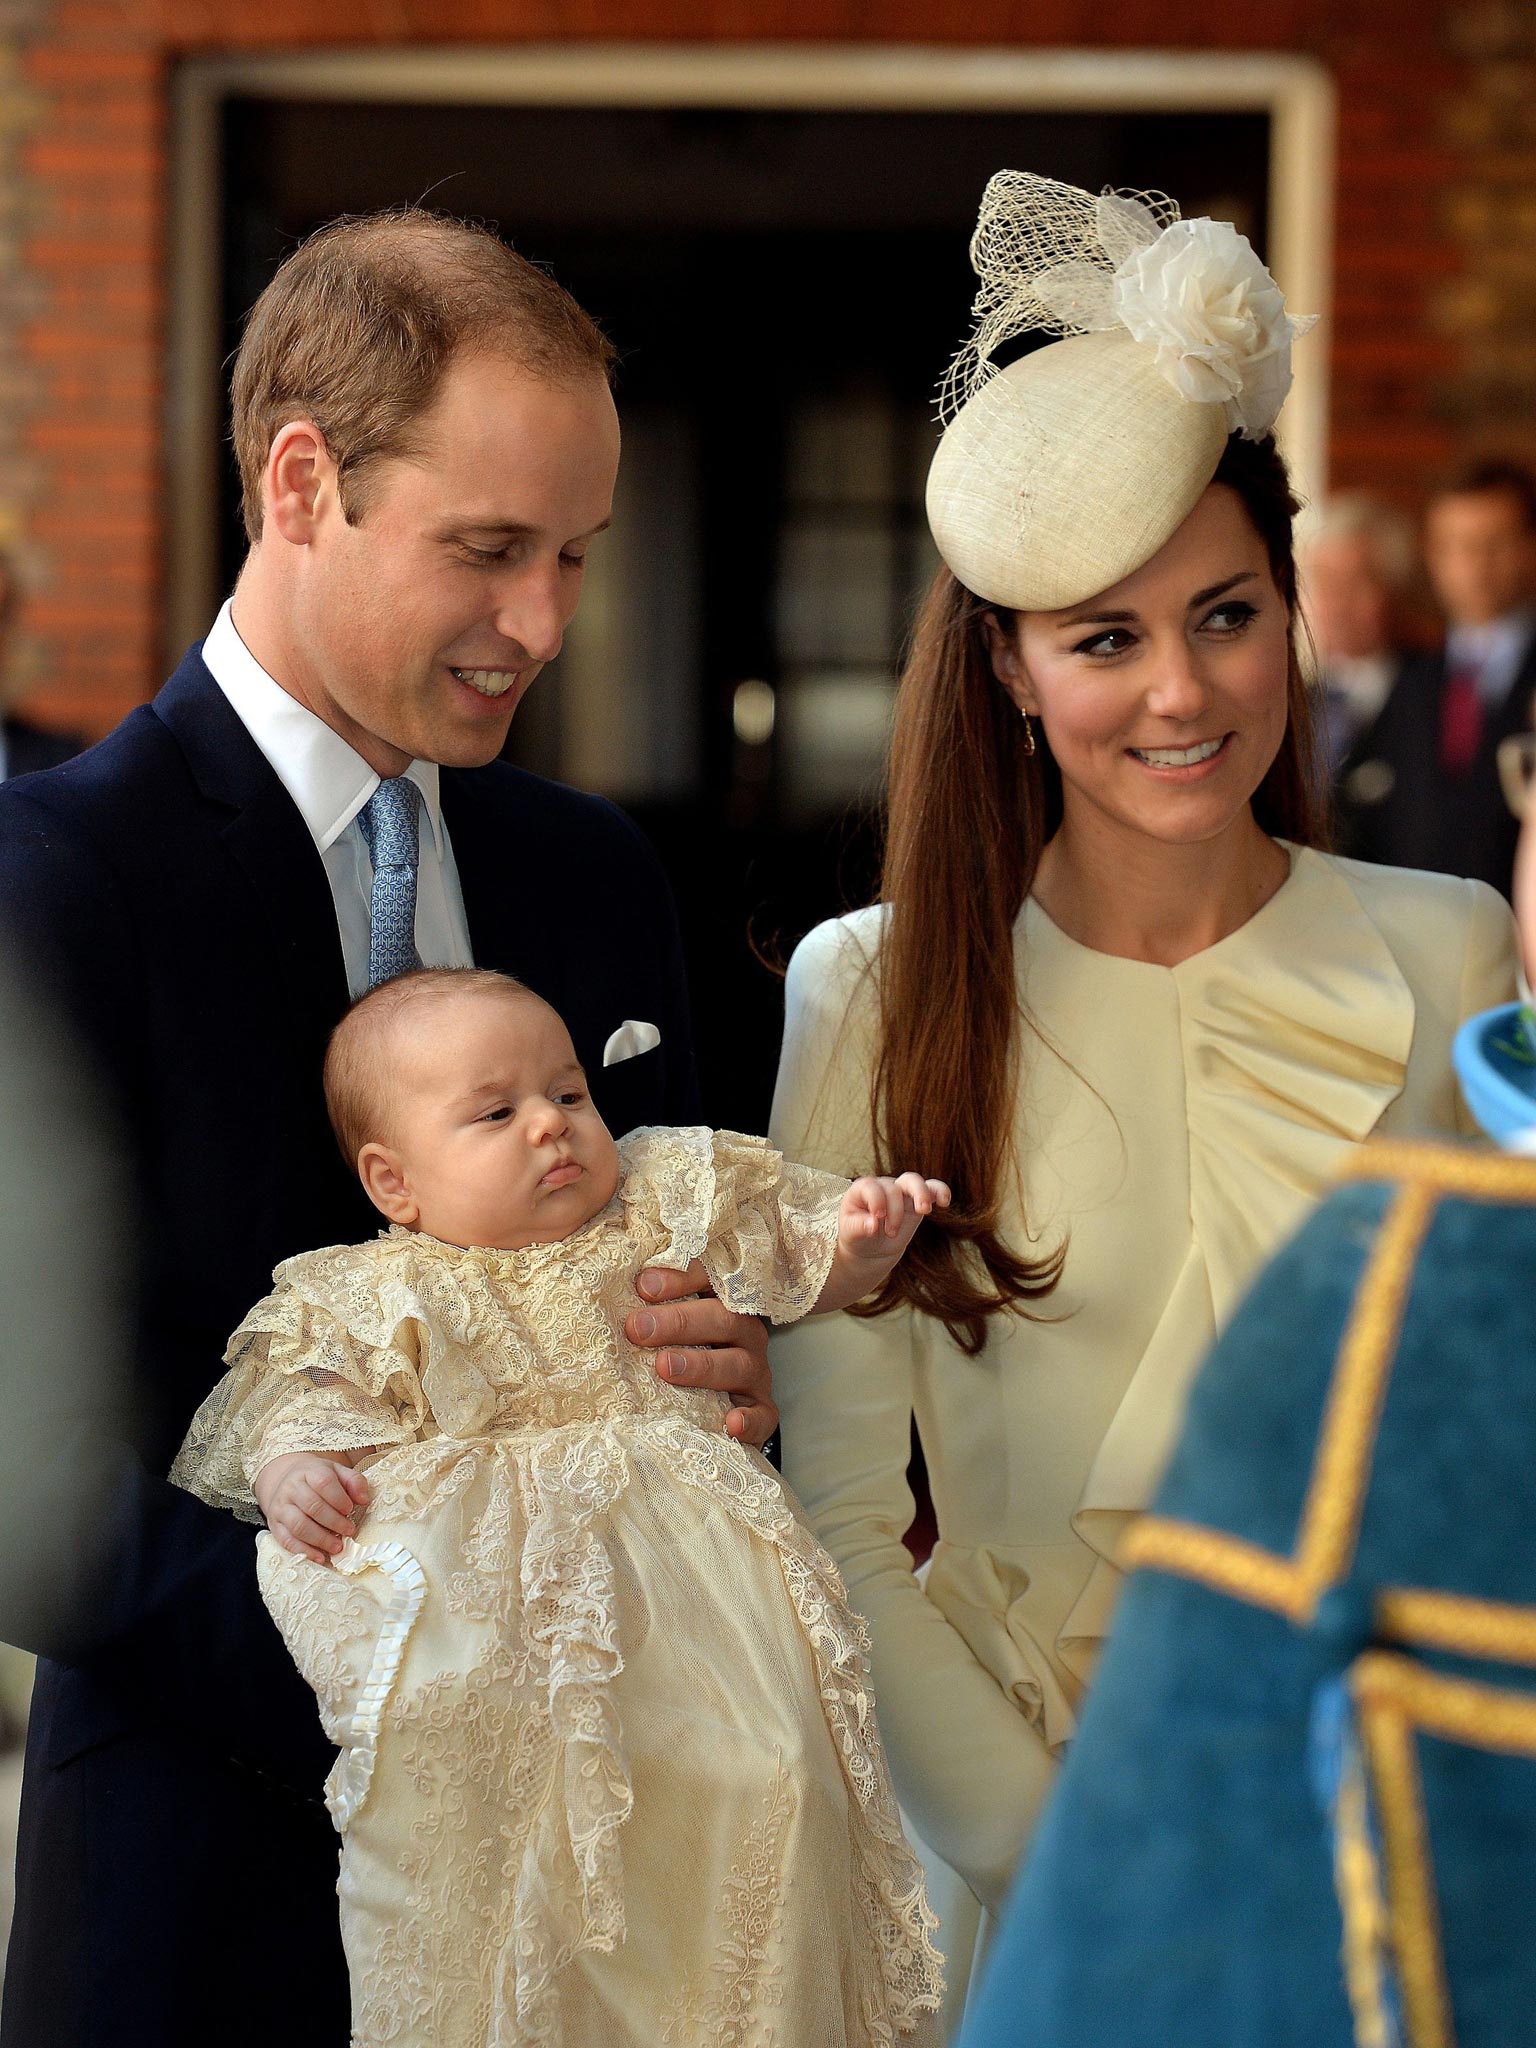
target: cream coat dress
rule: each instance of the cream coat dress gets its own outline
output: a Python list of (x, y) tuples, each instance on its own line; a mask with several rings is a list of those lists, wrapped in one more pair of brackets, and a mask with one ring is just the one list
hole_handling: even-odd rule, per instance
[(830, 1269), (844, 1182), (784, 1164), (762, 1140), (690, 1129), (638, 1131), (619, 1146), (624, 1176), (608, 1209), (565, 1241), (514, 1251), (462, 1249), (401, 1231), (288, 1260), (230, 1345), (229, 1372), (199, 1412), (172, 1476), (207, 1499), (254, 1516), (248, 1478), (284, 1452), (381, 1448), (365, 1465), (373, 1497), (357, 1538), (324, 1567), (257, 1537), (260, 1587), (341, 1751), (327, 1791), (342, 1841), (339, 1891), (357, 2048), (912, 2048), (932, 2042), (940, 1979), (917, 1861), (903, 1838), (868, 1695), (866, 1644), (832, 1566), (763, 1457), (724, 1435), (727, 1396), (667, 1386), (621, 1332), (640, 1268), (702, 1260), (719, 1295), (740, 1310), (786, 1319), (812, 1306)]
[[(1303, 1219), (1346, 1151), (1377, 1133), (1471, 1132), (1451, 1071), (1451, 1041), (1459, 1021), (1515, 992), (1514, 927), (1506, 904), (1481, 883), (1381, 868), (1293, 848), (1291, 876), (1240, 930), (1172, 970), (1095, 952), (1071, 940), (1030, 899), (1015, 934), (1020, 994), (1028, 1019), (1015, 1127), (1027, 1216), (1040, 1249), (1069, 1241), (1063, 1280), (1036, 1320), (999, 1320), (981, 1357), (964, 1357), (936, 1321), (902, 1312), (874, 1321), (820, 1317), (775, 1337), (772, 1354), (788, 1476), (872, 1631), (881, 1722), (902, 1807), (926, 1847), (956, 2017), (983, 1910), (996, 1911), (1073, 1727), (1119, 1582), (1111, 1558), (1129, 1519), (1148, 1505), (1175, 1437), (1193, 1373), (1262, 1262)], [(873, 988), (883, 913), (873, 908), (818, 927), (799, 947), (789, 968), (786, 1034), (771, 1131), (789, 1155), (848, 1174), (868, 1170)], [(940, 1541), (921, 1581), (901, 1540), (914, 1510), (905, 1475), (914, 1415), (926, 1458)], [(1016, 1205), (1009, 1241), (1026, 1242)]]

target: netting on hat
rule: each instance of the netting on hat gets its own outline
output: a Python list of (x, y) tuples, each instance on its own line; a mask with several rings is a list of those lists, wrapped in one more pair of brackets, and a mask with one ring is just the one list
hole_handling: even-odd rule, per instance
[(1006, 342), (1033, 330), (1060, 336), (1102, 331), (1121, 323), (1114, 302), (1113, 282), (1117, 269), (1181, 218), (1177, 204), (1161, 192), (1105, 192), (1100, 195), (1031, 173), (1003, 169), (987, 184), (970, 253), (980, 283), (973, 309), (977, 326), (950, 366), (940, 391), (940, 416), (947, 422), (996, 371), (991, 357)]

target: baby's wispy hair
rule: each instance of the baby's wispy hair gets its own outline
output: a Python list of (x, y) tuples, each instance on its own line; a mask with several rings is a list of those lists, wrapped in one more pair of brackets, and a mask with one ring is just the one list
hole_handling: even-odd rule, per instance
[(354, 1000), (332, 1032), (326, 1050), (323, 1074), (326, 1102), (334, 1134), (348, 1167), (355, 1171), (363, 1146), (388, 1139), (393, 1063), (388, 1056), (388, 1039), (403, 1013), (422, 1002), (476, 994), (539, 1000), (525, 984), (494, 970), (469, 967), (432, 967), (408, 971), (376, 985)]

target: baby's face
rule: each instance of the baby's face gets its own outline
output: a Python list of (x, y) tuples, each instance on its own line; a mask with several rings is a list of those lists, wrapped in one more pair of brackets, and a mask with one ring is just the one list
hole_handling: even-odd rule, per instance
[(610, 1202), (619, 1181), (619, 1162), (614, 1142), (592, 1102), (566, 1028), (556, 1013), (538, 998), (477, 992), (407, 1006), (391, 1031), (390, 1142), (374, 1149), (386, 1156), (404, 1199), (385, 1201), (365, 1165), (364, 1182), (380, 1207), (397, 1221), (453, 1244), (515, 1249), (564, 1239), (597, 1215)]

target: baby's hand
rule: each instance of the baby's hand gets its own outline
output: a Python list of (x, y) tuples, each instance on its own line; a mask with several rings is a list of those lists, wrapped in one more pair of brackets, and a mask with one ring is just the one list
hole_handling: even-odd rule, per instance
[(946, 1183), (909, 1172), (896, 1176), (866, 1176), (852, 1183), (839, 1208), (839, 1248), (848, 1256), (893, 1265), (909, 1243), (923, 1217), (950, 1204), (952, 1194)]
[(252, 1490), (273, 1536), (283, 1548), (324, 1565), (340, 1550), (345, 1540), (356, 1535), (357, 1512), (368, 1505), (372, 1493), (365, 1478), (343, 1459), (313, 1453), (296, 1453), (275, 1458), (259, 1469)]

